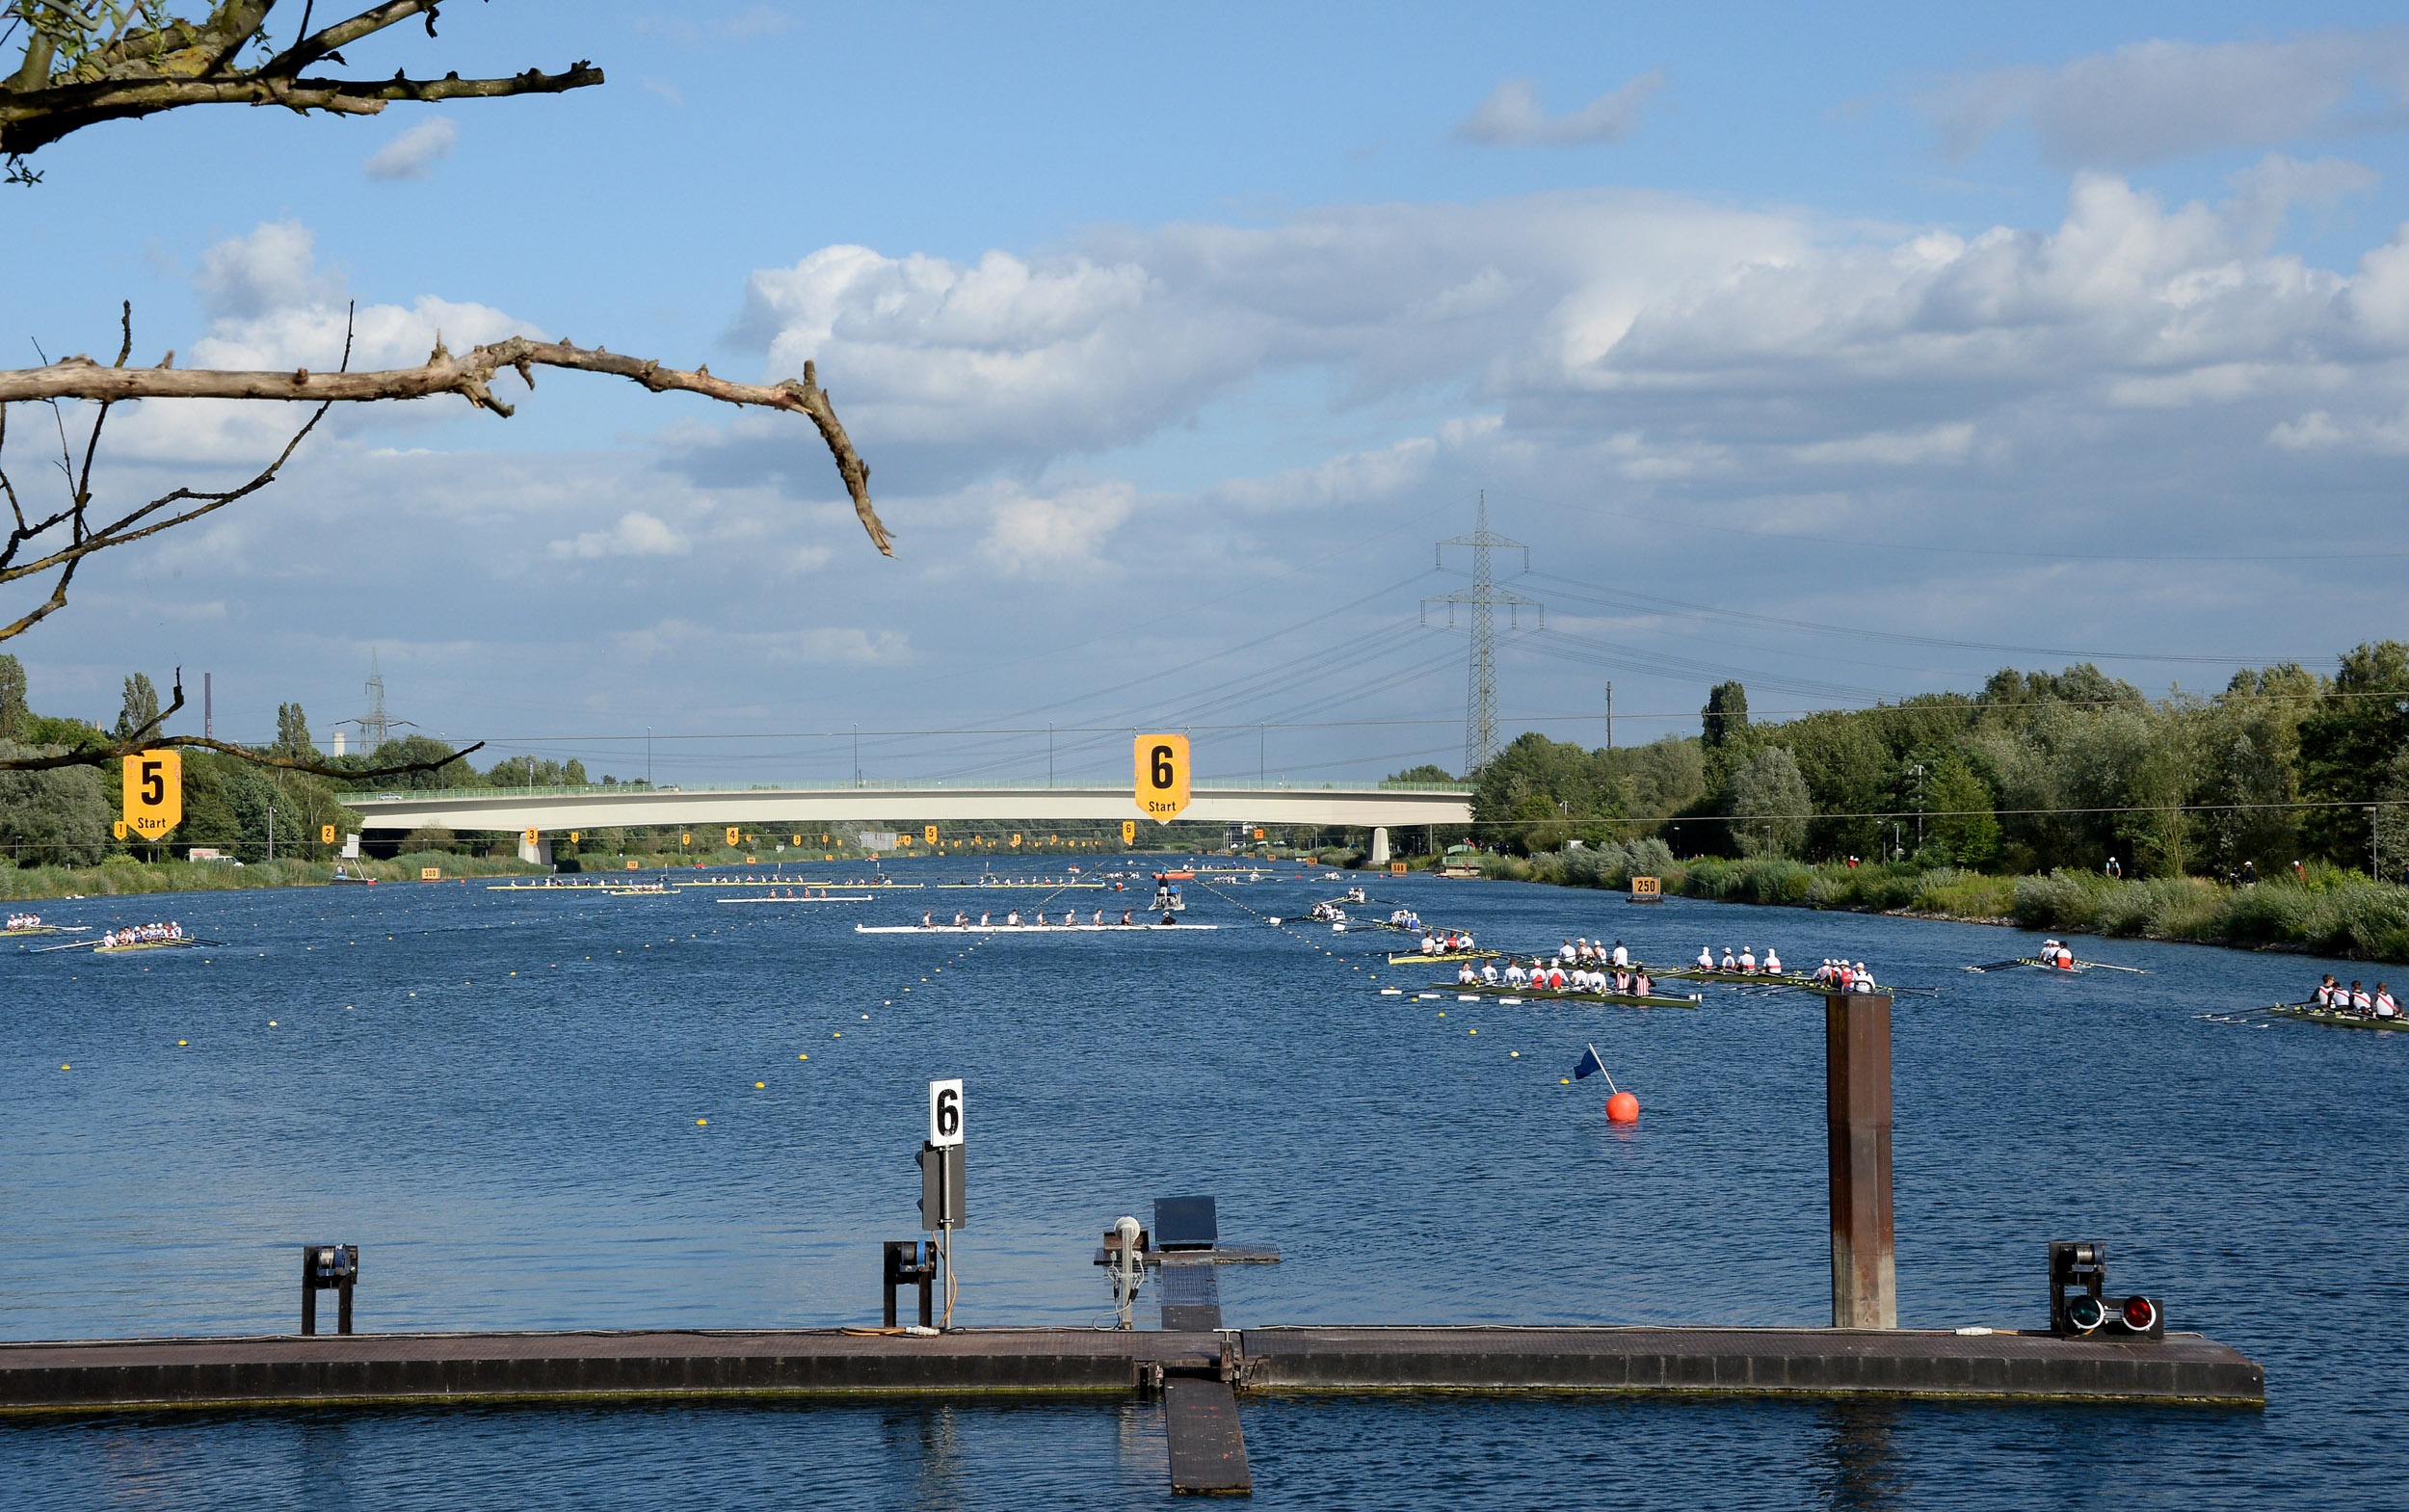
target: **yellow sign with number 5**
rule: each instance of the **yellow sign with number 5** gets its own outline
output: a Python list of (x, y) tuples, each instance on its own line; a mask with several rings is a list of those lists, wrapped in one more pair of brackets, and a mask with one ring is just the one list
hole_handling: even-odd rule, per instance
[(1190, 747), (1186, 735), (1166, 733), (1140, 736), (1134, 743), (1135, 799), (1142, 813), (1167, 825), (1190, 805)]
[(124, 757), (122, 795), (123, 817), (130, 830), (146, 839), (157, 839), (179, 824), (183, 813), (180, 753), (171, 748), (141, 752)]

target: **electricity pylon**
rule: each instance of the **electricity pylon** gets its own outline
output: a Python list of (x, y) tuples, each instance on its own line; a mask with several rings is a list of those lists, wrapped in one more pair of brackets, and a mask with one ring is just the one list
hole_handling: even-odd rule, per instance
[(1497, 751), (1497, 710), (1495, 619), (1497, 608), (1506, 610), (1510, 628), (1519, 629), (1519, 609), (1533, 608), (1540, 627), (1544, 629), (1544, 604), (1496, 586), (1493, 572), (1492, 550), (1500, 547), (1523, 552), (1522, 571), (1529, 570), (1528, 546), (1488, 530), (1484, 490), (1478, 499), (1475, 532), (1438, 543), (1437, 562), (1443, 568), (1447, 547), (1470, 547), (1472, 554), (1472, 583), (1469, 588), (1422, 600), (1422, 623), (1429, 625), (1428, 611), (1433, 604), (1446, 605), (1448, 629), (1458, 628), (1458, 608), (1464, 611), (1469, 635), (1465, 776), (1469, 778), (1494, 758)]

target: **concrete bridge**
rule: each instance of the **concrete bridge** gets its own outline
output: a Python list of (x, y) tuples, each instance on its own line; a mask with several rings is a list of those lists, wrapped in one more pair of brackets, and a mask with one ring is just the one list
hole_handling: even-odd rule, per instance
[[(549, 862), (549, 834), (630, 827), (707, 828), (733, 825), (773, 833), (862, 824), (918, 825), (973, 821), (1136, 820), (1150, 829), (1129, 786), (1061, 786), (1007, 784), (876, 783), (860, 785), (677, 787), (604, 786), (499, 789), (484, 786), (347, 795), (342, 802), (359, 815), (370, 839), (389, 838), (428, 825), (463, 832), (539, 833), (539, 840), (520, 849), (529, 861)], [(1390, 828), (1470, 823), (1470, 791), (1454, 785), (1402, 783), (1354, 787), (1284, 785), (1197, 787), (1179, 821), (1259, 826), (1338, 826), (1373, 830), (1373, 860), (1385, 861)]]

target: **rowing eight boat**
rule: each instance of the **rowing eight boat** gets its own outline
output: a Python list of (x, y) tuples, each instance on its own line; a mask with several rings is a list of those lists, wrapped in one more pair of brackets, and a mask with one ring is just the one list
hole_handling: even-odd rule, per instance
[(1166, 931), (1183, 933), (1216, 930), (1219, 926), (1211, 924), (1107, 923), (1103, 924), (1051, 925), (926, 925), (882, 926), (856, 925), (856, 932), (863, 934), (898, 934), (920, 935), (939, 933), (1021, 934), (1034, 933)]
[(1461, 995), (1481, 995), (1528, 999), (1568, 1000), (1622, 1005), (1697, 1008), (1703, 1003), (1703, 995), (1682, 997), (1658, 995), (1644, 996), (1632, 994), (1589, 992), (1542, 988), (1518, 989), (1486, 983), (1470, 984), (1438, 982), (1430, 984), (1432, 990), (1451, 991)]
[(1390, 954), (1388, 958), (1389, 964), (1397, 965), (1419, 963), (1448, 963), (1497, 958), (1505, 953), (1495, 949), (1481, 949), (1467, 952), (1426, 953), (1419, 951)]

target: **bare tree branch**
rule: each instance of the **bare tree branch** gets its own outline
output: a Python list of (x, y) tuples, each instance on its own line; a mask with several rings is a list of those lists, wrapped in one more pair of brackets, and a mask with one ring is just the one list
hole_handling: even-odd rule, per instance
[(455, 356), (439, 343), (420, 367), (340, 374), (195, 369), (105, 367), (83, 355), (38, 368), (0, 371), (0, 403), (71, 398), (111, 402), (146, 398), (203, 398), (312, 402), (374, 402), (457, 393), (475, 406), (508, 418), (516, 410), (490, 392), (490, 384), (501, 369), (514, 368), (532, 389), (535, 365), (558, 367), (624, 377), (656, 392), (685, 391), (739, 406), (758, 406), (809, 416), (828, 447), (862, 524), (880, 552), (892, 557), (892, 535), (878, 517), (867, 487), (869, 468), (855, 449), (808, 360), (803, 378), (763, 385), (734, 383), (699, 370), (666, 368), (660, 361), (514, 336)]
[[(533, 67), (508, 78), (462, 79), (455, 71), (437, 79), (356, 80), (301, 76), (301, 70), (325, 59), (342, 63), (339, 47), (420, 14), (432, 38), (439, 0), (390, 0), (308, 35), (252, 68), (235, 66), (242, 49), (260, 39), (276, 0), (219, 0), (199, 22), (166, 16), (164, 4), (133, 4), (118, 17), (118, 29), (104, 38), (97, 27), (106, 9), (44, 0), (14, 0), (1, 12), (26, 29), (26, 50), (19, 66), (0, 90), (0, 151), (12, 160), (13, 177), (29, 184), (39, 177), (16, 161), (77, 130), (107, 120), (135, 119), (187, 106), (205, 104), (276, 105), (298, 111), (372, 117), (393, 100), (427, 101), (563, 93), (604, 83), (602, 71), (582, 60), (556, 75)], [(138, 29), (129, 23), (139, 14), (159, 23)]]

